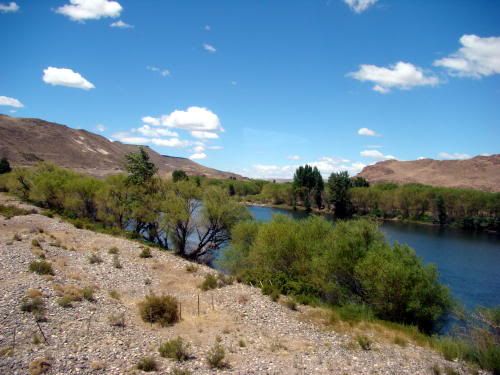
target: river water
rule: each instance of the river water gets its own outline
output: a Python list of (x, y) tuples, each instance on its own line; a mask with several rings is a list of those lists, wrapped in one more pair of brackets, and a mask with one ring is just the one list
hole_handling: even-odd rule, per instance
[[(425, 263), (432, 263), (437, 265), (441, 282), (449, 287), (454, 297), (466, 307), (470, 309), (479, 306), (490, 306), (500, 305), (500, 235), (484, 233), (475, 233), (427, 225), (392, 222), (384, 222), (380, 227), (389, 241), (407, 244), (415, 250), (418, 256), (422, 258)], [(268, 207), (248, 206), (249, 210), (255, 219), (261, 221), (269, 221), (275, 213), (286, 214), (298, 219), (306, 217), (306, 213)]]

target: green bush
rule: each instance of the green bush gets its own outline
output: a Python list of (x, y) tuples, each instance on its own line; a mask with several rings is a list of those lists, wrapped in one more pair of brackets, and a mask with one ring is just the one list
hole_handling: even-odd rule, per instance
[(30, 263), (29, 268), (30, 272), (36, 273), (40, 275), (53, 275), (55, 274), (51, 264), (48, 262), (44, 260), (40, 260), (38, 261), (34, 261)]
[(159, 350), (161, 356), (167, 358), (173, 359), (177, 361), (185, 361), (189, 359), (189, 344), (185, 343), (181, 337), (176, 337), (178, 338), (167, 341), (160, 345)]
[(69, 296), (65, 295), (57, 299), (57, 304), (62, 307), (65, 308), (69, 308), (73, 307), (73, 303), (74, 299)]
[(224, 368), (228, 366), (224, 359), (225, 359), (225, 351), (221, 344), (217, 341), (212, 347), (207, 354), (207, 361), (210, 367), (214, 369), (220, 369)]
[(218, 285), (217, 280), (217, 279), (213, 274), (209, 273), (208, 275), (207, 273), (204, 279), (204, 280), (200, 286), (201, 289), (205, 291), (212, 289), (216, 289)]
[(356, 338), (357, 341), (359, 345), (362, 349), (366, 351), (371, 350), (372, 341), (366, 336), (362, 335), (358, 335)]
[(145, 372), (153, 372), (158, 370), (158, 366), (154, 358), (150, 357), (144, 357), (139, 360), (139, 361), (137, 365), (137, 369), (138, 369)]
[(178, 309), (178, 303), (176, 298), (168, 295), (159, 296), (152, 294), (146, 296), (144, 301), (140, 302), (138, 305), (141, 317), (145, 322), (158, 323), (163, 326), (171, 325), (175, 323), (179, 320)]
[(141, 257), (139, 258), (151, 258), (152, 256), (152, 255), (151, 251), (149, 247), (143, 247), (141, 252), (139, 256)]
[(82, 295), (84, 299), (91, 302), (95, 301), (94, 292), (94, 288), (87, 286), (82, 289)]

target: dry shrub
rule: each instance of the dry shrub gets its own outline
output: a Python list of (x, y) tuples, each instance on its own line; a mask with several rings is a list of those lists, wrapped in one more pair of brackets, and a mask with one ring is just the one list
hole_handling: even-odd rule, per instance
[(178, 309), (178, 302), (175, 297), (168, 295), (164, 295), (158, 296), (154, 294), (150, 294), (141, 302), (138, 305), (141, 317), (145, 322), (156, 323), (160, 323), (160, 325), (165, 326), (171, 325), (175, 323), (179, 320)]
[(36, 359), (29, 364), (29, 371), (30, 375), (40, 375), (45, 373), (49, 371), (51, 367), (51, 362), (48, 358), (44, 357)]

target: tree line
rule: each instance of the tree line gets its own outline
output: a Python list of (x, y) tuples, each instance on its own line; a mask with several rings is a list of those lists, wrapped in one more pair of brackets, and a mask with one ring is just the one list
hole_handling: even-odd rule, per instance
[(251, 218), (247, 209), (230, 197), (226, 189), (214, 185), (202, 187), (196, 178), (190, 179), (182, 173), (176, 173), (171, 181), (158, 178), (156, 166), (150, 161), (147, 153), (142, 148), (136, 153), (132, 153), (126, 156), (126, 169), (128, 173), (110, 176), (102, 180), (74, 172), (51, 164), (43, 163), (34, 168), (14, 168), (11, 172), (0, 175), (0, 189), (14, 194), (37, 205), (54, 211), (78, 222), (96, 223), (111, 232), (130, 231), (136, 236), (158, 244), (167, 249), (172, 249), (182, 256), (193, 259), (197, 259), (207, 256), (230, 239), (230, 230), (239, 220)]

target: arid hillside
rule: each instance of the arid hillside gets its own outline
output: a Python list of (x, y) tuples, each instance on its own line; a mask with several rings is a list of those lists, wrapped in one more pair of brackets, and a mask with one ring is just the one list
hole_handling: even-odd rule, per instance
[[(16, 118), (0, 114), (0, 157), (7, 157), (13, 166), (24, 166), (33, 165), (41, 161), (48, 161), (67, 168), (97, 176), (103, 176), (123, 171), (124, 158), (126, 154), (137, 150), (138, 146), (109, 141), (107, 138), (81, 129), (74, 129), (67, 126), (36, 119), (24, 118)], [(167, 176), (174, 170), (181, 169), (190, 175), (201, 175), (218, 178), (241, 177), (235, 174), (221, 171), (206, 167), (185, 158), (161, 155), (146, 146), (151, 159), (158, 166), (160, 175)]]
[(489, 156), (479, 156), (465, 160), (440, 160), (426, 159), (411, 161), (405, 161), (389, 160), (377, 163), (366, 167), (357, 175), (365, 178), (372, 183), (384, 182), (407, 183), (419, 183), (429, 185), (445, 187), (468, 188), (496, 192), (500, 192), (500, 154), (496, 154)]

